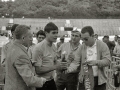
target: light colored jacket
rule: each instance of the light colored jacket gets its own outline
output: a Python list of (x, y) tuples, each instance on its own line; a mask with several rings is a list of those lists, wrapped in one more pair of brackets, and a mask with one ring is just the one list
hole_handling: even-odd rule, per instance
[(4, 90), (35, 90), (35, 87), (41, 87), (43, 86), (43, 82), (42, 79), (36, 76), (35, 75), (35, 71), (34, 67), (33, 67), (30, 59), (27, 52), (26, 48), (22, 45), (16, 42), (14, 42), (8, 54), (7, 53), (6, 64), (6, 75), (5, 86)]
[[(105, 72), (105, 67), (110, 65), (111, 59), (110, 52), (108, 46), (103, 42), (99, 40), (96, 41), (97, 53), (97, 58), (96, 62), (98, 65), (98, 85), (100, 85), (104, 83), (106, 83), (107, 79)], [(81, 64), (80, 77), (79, 76), (80, 80), (83, 80), (84, 75), (83, 71), (83, 67), (82, 64), (87, 60), (84, 60), (88, 57), (86, 56), (87, 54), (87, 46), (84, 44), (83, 44), (80, 50), (80, 53), (82, 54), (79, 54), (81, 58), (82, 62), (81, 60)]]

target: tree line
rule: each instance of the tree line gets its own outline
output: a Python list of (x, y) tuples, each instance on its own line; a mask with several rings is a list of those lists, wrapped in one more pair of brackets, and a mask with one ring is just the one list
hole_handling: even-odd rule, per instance
[(4, 2), (0, 1), (0, 14), (1, 18), (3, 16), (7, 17), (20, 18), (24, 16), (26, 18), (45, 18), (49, 17), (56, 18), (120, 18), (120, 1), (118, 0), (103, 0), (101, 3), (100, 0), (74, 0), (73, 2), (69, 2), (69, 0), (15, 0), (15, 2), (10, 1), (6, 2)]

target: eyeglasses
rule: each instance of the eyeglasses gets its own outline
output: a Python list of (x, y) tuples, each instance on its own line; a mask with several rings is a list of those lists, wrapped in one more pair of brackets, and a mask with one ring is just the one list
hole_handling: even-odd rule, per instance
[(83, 38), (82, 40), (84, 41), (88, 41), (88, 38)]

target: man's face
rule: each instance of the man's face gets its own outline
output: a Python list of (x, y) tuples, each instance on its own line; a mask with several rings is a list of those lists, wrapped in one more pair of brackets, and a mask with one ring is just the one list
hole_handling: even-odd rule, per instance
[(46, 34), (46, 38), (51, 42), (56, 42), (58, 34), (58, 30), (53, 30), (48, 33), (47, 31)]
[(78, 43), (80, 40), (80, 33), (78, 32), (72, 32), (71, 37), (71, 41), (74, 43)]
[(38, 35), (37, 39), (38, 43), (44, 40), (45, 38), (45, 36), (43, 35)]
[(26, 47), (28, 47), (32, 45), (33, 38), (32, 35), (31, 31), (29, 30), (24, 37), (24, 38), (23, 42)]
[(86, 46), (91, 46), (93, 44), (94, 36), (92, 35), (91, 37), (87, 31), (86, 33), (82, 34), (84, 33), (81, 33), (81, 39), (83, 40), (83, 44), (84, 42)]
[(106, 36), (103, 41), (103, 42), (107, 43), (109, 40)]

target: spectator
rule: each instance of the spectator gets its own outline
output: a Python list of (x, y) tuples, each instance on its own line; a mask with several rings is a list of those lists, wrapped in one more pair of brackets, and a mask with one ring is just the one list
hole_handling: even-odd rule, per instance
[(52, 43), (55, 42), (56, 42), (58, 34), (58, 28), (54, 23), (50, 22), (45, 26), (44, 30), (46, 35), (46, 37), (42, 42), (37, 44), (35, 47), (33, 51), (33, 59), (35, 63), (34, 64), (36, 70), (36, 74), (37, 72), (38, 76), (41, 76), (47, 79), (47, 82), (44, 84), (42, 88), (38, 88), (35, 90), (57, 90), (56, 85), (54, 79), (54, 70), (59, 69), (65, 69), (67, 68), (67, 64), (66, 62), (62, 63), (64, 62), (61, 63), (57, 61), (57, 50), (54, 44)]
[(38, 43), (44, 40), (46, 36), (43, 30), (39, 30), (36, 35), (36, 36)]
[(46, 81), (46, 79), (44, 78), (35, 76), (35, 71), (28, 56), (27, 49), (30, 44), (31, 44), (32, 40), (32, 34), (29, 27), (24, 25), (21, 25), (17, 26), (17, 27), (14, 32), (15, 38), (15, 39), (7, 55), (6, 62), (6, 73), (5, 86), (4, 90), (35, 90), (35, 87), (42, 87), (43, 85)]
[(10, 40), (9, 41), (9, 42), (4, 45), (3, 46), (1, 52), (1, 68), (0, 66), (1, 70), (1, 76), (3, 77), (0, 77), (1, 79), (2, 84), (4, 82), (5, 84), (5, 72), (6, 74), (5, 68), (6, 58), (9, 51), (10, 53), (9, 49), (11, 48), (11, 44), (12, 45), (15, 38), (14, 32), (16, 27), (18, 26), (18, 24), (14, 24), (11, 29), (11, 33), (12, 35)]
[(118, 35), (115, 35), (114, 40), (115, 41), (111, 41), (115, 44), (113, 45), (117, 45)]
[(12, 45), (15, 38), (14, 32), (16, 28), (18, 25), (19, 24), (14, 24), (11, 29), (11, 31), (12, 37), (10, 41), (2, 47), (1, 56), (1, 63), (4, 67), (5, 66), (5, 62), (7, 54), (9, 51), (8, 51), (11, 46)]
[(111, 55), (113, 55), (113, 50), (115, 46), (115, 44), (114, 44), (109, 40), (109, 36), (107, 35), (103, 37), (103, 42), (105, 42), (109, 48)]
[[(78, 47), (79, 49), (81, 45), (79, 41), (80, 41), (80, 39), (81, 35), (79, 31), (75, 30), (76, 31), (72, 31), (71, 38), (72, 39), (68, 42), (63, 44), (59, 47), (58, 51), (62, 58), (62, 54), (65, 52), (66, 52), (65, 57), (65, 59), (68, 64), (68, 68), (69, 68), (69, 66), (73, 61), (74, 63), (74, 58), (76, 53), (78, 49)], [(66, 90), (77, 90), (78, 80), (78, 75), (79, 71), (77, 70), (73, 72), (70, 72), (70, 74), (68, 69), (66, 72), (67, 73), (63, 73), (63, 70), (58, 70), (57, 73), (57, 81), (56, 79), (57, 90), (64, 90), (66, 87)]]
[(120, 37), (117, 37), (117, 43), (118, 43), (115, 47), (113, 51), (113, 54), (117, 56), (120, 56)]
[(64, 38), (63, 35), (60, 39), (60, 42), (57, 43), (57, 50), (64, 42)]

